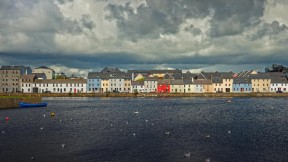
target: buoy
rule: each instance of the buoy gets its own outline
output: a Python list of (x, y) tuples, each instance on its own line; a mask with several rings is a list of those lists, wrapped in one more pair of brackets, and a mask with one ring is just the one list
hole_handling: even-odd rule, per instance
[(6, 123), (8, 123), (9, 119), (9, 117), (5, 117)]
[(184, 156), (186, 157), (190, 157), (191, 153), (189, 152), (187, 153), (185, 153)]
[(133, 136), (136, 136), (135, 132), (134, 134), (133, 132)]
[(55, 116), (55, 113), (53, 112), (50, 113), (51, 116)]
[(33, 156), (29, 159), (34, 160), (35, 160), (35, 158)]
[(210, 138), (211, 137), (209, 133), (208, 135), (204, 136), (207, 138)]
[(226, 101), (229, 103), (231, 103), (231, 100)]
[(60, 145), (62, 146), (62, 150), (63, 148), (64, 150), (65, 144)]
[(230, 132), (232, 131), (228, 131), (228, 134), (232, 133)]

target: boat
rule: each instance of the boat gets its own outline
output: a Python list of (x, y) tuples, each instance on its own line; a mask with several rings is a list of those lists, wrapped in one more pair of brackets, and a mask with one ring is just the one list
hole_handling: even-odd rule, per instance
[(37, 103), (33, 103), (19, 102), (19, 106), (20, 108), (33, 107), (46, 107), (47, 105), (47, 103), (45, 102)]

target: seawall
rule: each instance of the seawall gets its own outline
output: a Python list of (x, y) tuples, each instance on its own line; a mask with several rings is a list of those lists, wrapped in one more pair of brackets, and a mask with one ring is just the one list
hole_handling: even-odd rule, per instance
[(1, 94), (0, 99), (0, 109), (13, 108), (18, 108), (19, 106), (19, 102), (37, 103), (41, 102), (42, 100), (42, 98), (41, 97), (33, 96), (13, 96), (15, 95), (11, 96), (2, 96)]
[(8, 94), (4, 93), (0, 94), (0, 100), (2, 96), (3, 97), (11, 95), (15, 96), (15, 97), (24, 99), (29, 101), (29, 97), (31, 100), (40, 101), (36, 99), (38, 98), (45, 97), (228, 97), (226, 98), (233, 97), (288, 97), (288, 93), (279, 93), (281, 94), (273, 93), (137, 93), (139, 94), (131, 93), (74, 93), (70, 94), (58, 93), (32, 93), (28, 94), (29, 93)]

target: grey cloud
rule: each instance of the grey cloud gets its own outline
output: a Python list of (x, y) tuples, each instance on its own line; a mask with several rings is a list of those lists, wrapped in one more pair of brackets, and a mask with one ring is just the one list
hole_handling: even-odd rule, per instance
[(212, 37), (219, 37), (229, 35), (233, 35), (241, 33), (248, 27), (258, 25), (260, 21), (260, 18), (263, 14), (265, 4), (265, 0), (243, 0), (239, 1), (207, 0), (177, 0), (179, 1), (171, 0), (147, 0), (147, 5), (140, 5), (137, 9), (137, 13), (133, 12), (133, 9), (128, 2), (125, 6), (110, 4), (107, 7), (111, 14), (106, 17), (110, 19), (115, 19), (123, 37), (134, 40), (145, 38), (152, 38), (154, 39), (159, 38), (159, 34), (162, 33), (174, 34), (179, 32), (179, 25), (183, 23), (188, 18), (203, 18), (209, 16), (213, 16), (211, 22), (212, 26), (209, 35)]
[(202, 29), (196, 28), (191, 24), (190, 26), (186, 26), (184, 29), (184, 30), (193, 34), (194, 35), (199, 35), (203, 34), (201, 30)]
[(81, 21), (84, 27), (85, 27), (91, 30), (96, 26), (94, 22), (91, 20), (91, 16), (87, 15), (82, 15), (82, 17)]
[(64, 4), (68, 2), (73, 2), (75, 0), (57, 0), (60, 4)]
[[(0, 14), (1, 18), (0, 25), (0, 41), (5, 42), (5, 48), (9, 47), (10, 51), (27, 51), (39, 53), (46, 52), (53, 52), (57, 51), (57, 45), (55, 44), (54, 37), (56, 33), (65, 33), (78, 34), (82, 32), (82, 30), (77, 21), (73, 20), (66, 19), (61, 12), (58, 6), (50, 1), (32, 0), (2, 0), (0, 3)], [(18, 43), (19, 39), (17, 38), (17, 34), (21, 34), (25, 37), (25, 41)]]
[(288, 28), (285, 24), (279, 25), (281, 24), (277, 21), (273, 21), (272, 23), (265, 23), (262, 27), (258, 29), (256, 33), (252, 34), (247, 36), (248, 39), (252, 41), (260, 39), (266, 36), (267, 36), (272, 39), (276, 39), (275, 37), (283, 32), (288, 32)]

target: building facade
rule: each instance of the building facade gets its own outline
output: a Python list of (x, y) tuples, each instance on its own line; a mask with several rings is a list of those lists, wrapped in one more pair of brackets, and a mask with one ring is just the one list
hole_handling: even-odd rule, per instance
[(0, 70), (0, 93), (5, 93), (20, 92), (21, 90), (21, 76), (25, 74), (31, 74), (32, 71), (30, 67), (20, 66), (2, 66)]
[(55, 79), (55, 71), (54, 70), (49, 68), (45, 66), (40, 66), (42, 67), (38, 67), (34, 69), (33, 69), (32, 73), (44, 73), (45, 74), (47, 79)]

